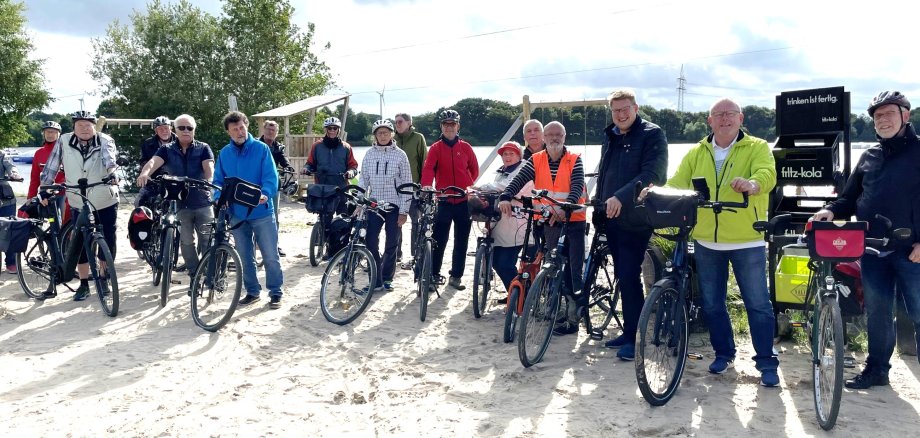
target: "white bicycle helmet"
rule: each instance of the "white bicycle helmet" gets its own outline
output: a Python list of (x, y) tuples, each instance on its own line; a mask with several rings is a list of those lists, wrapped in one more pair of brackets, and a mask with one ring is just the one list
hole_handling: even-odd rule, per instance
[(169, 125), (171, 123), (169, 119), (165, 116), (159, 116), (154, 119), (152, 123), (154, 129), (155, 128), (165, 125)]
[(372, 129), (372, 133), (376, 134), (376, 131), (380, 128), (386, 128), (390, 130), (392, 132), (394, 131), (394, 127), (391, 121), (390, 121), (386, 119), (382, 119), (384, 120), (379, 120), (373, 123)]
[(335, 126), (341, 128), (341, 122), (338, 118), (334, 117), (330, 117), (326, 119), (325, 119), (323, 123), (323, 127), (326, 128), (326, 127)]
[(58, 131), (58, 132), (62, 132), (62, 129), (60, 124), (54, 121), (48, 121), (44, 122), (41, 128), (43, 132), (46, 129), (54, 129)]

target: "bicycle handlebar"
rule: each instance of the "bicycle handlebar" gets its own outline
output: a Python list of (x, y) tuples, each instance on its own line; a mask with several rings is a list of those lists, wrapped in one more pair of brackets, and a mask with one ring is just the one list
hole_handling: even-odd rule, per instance
[(534, 195), (534, 199), (543, 199), (548, 200), (556, 206), (560, 208), (565, 211), (572, 211), (589, 207), (585, 204), (571, 203), (556, 200), (548, 195), (548, 190), (543, 189), (541, 190), (531, 190)]
[(216, 190), (223, 190), (218, 186), (213, 184), (207, 181), (185, 176), (174, 176), (162, 174), (164, 175), (159, 175), (153, 179), (159, 181), (166, 180), (186, 183), (195, 186), (203, 186), (215, 189)]
[[(466, 191), (456, 186), (449, 186), (442, 189), (424, 189), (417, 183), (405, 183), (398, 186), (396, 189), (399, 194), (410, 195), (416, 197), (420, 194), (431, 194), (443, 199), (456, 198), (461, 198), (466, 197), (467, 193)], [(456, 193), (447, 193), (452, 191)]]
[[(337, 192), (344, 196), (350, 201), (356, 204), (365, 206), (377, 212), (389, 213), (397, 206), (391, 203), (383, 201), (377, 201), (366, 197), (367, 190), (362, 187), (355, 185), (349, 185), (343, 188), (336, 188), (336, 192)], [(360, 193), (357, 195), (352, 193), (353, 191)]]
[(92, 183), (88, 183), (87, 178), (80, 178), (77, 185), (69, 185), (65, 183), (46, 185), (40, 185), (39, 190), (43, 192), (58, 192), (65, 191), (69, 189), (78, 189), (83, 190), (102, 185), (109, 184), (116, 179), (116, 175), (112, 174), (108, 174), (98, 182)]
[(0, 178), (0, 182), (8, 181), (9, 182), (23, 182), (24, 180), (24, 178), (20, 176), (19, 178), (5, 178), (7, 177)]

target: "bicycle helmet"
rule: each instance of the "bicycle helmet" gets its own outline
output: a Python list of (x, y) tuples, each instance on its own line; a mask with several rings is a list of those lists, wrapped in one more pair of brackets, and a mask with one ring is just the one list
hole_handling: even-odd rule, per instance
[(441, 112), (439, 116), (441, 123), (448, 122), (455, 122), (460, 123), (460, 115), (456, 110), (448, 109)]
[(376, 131), (380, 128), (386, 128), (393, 132), (394, 130), (393, 124), (389, 120), (383, 119), (384, 120), (379, 120), (373, 123), (372, 129), (372, 133), (376, 134)]
[(165, 116), (161, 116), (157, 117), (153, 120), (152, 125), (154, 129), (160, 126), (167, 125), (171, 123), (169, 119)]
[(326, 119), (325, 119), (323, 123), (324, 128), (332, 126), (340, 127), (341, 129), (341, 122), (338, 118), (334, 117), (330, 117)]
[(882, 106), (889, 104), (895, 104), (909, 111), (911, 110), (911, 105), (908, 99), (903, 94), (898, 91), (883, 91), (872, 99), (868, 108), (867, 111), (871, 118), (874, 114), (875, 110)]
[(72, 122), (76, 122), (82, 120), (90, 121), (95, 124), (97, 120), (95, 115), (91, 112), (83, 110), (75, 112), (71, 115)]
[(61, 125), (58, 123), (54, 121), (47, 121), (45, 122), (44, 122), (41, 128), (43, 132), (46, 129), (54, 129), (61, 133), (62, 130)]

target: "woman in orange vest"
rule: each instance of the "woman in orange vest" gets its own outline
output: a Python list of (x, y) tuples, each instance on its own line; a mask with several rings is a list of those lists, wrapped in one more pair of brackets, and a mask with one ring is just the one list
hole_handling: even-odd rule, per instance
[[(547, 190), (551, 198), (564, 202), (585, 204), (587, 197), (583, 164), (579, 154), (569, 152), (565, 146), (565, 128), (561, 123), (554, 121), (545, 126), (544, 131), (546, 149), (535, 154), (525, 162), (518, 174), (507, 187), (500, 198), (499, 207), (504, 215), (511, 215), (511, 199), (528, 181), (533, 181), (535, 190)], [(582, 274), (584, 262), (585, 246), (586, 209), (580, 209), (571, 214), (566, 236), (568, 264), (565, 273), (570, 279), (565, 295), (570, 304), (566, 322), (554, 328), (554, 334), (558, 336), (577, 332), (579, 322), (586, 310), (587, 304), (586, 295), (582, 293), (583, 285)], [(552, 216), (544, 231), (546, 247), (553, 248), (558, 241), (565, 216), (561, 210), (551, 207), (553, 211)], [(542, 202), (551, 205), (549, 201)]]

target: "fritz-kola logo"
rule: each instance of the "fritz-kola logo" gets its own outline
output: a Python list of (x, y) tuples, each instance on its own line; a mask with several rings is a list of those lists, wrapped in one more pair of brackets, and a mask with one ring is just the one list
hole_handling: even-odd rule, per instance
[(847, 243), (846, 240), (841, 237), (837, 237), (834, 241), (833, 239), (832, 245), (839, 251), (840, 251), (845, 247)]
[(783, 178), (822, 178), (823, 173), (822, 170), (813, 167), (810, 169), (805, 169), (804, 167), (800, 167), (796, 169), (792, 167), (781, 167), (781, 174)]

